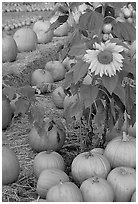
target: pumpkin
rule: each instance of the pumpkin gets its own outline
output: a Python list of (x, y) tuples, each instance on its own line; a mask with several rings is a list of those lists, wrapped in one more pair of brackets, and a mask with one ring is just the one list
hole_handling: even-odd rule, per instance
[(131, 198), (131, 202), (136, 202), (136, 191), (135, 191), (132, 196)]
[(49, 189), (53, 186), (58, 184), (60, 181), (64, 183), (65, 182), (69, 181), (69, 178), (67, 174), (63, 171), (59, 169), (54, 169), (54, 168), (52, 169), (46, 169), (41, 172), (37, 182), (37, 189), (36, 189), (39, 196), (43, 197), (41, 198), (46, 198), (47, 193)]
[(63, 104), (65, 96), (66, 96), (62, 87), (60, 87), (62, 86), (58, 87), (53, 91), (52, 96), (53, 101), (57, 108), (63, 108)]
[(36, 33), (30, 28), (24, 27), (19, 29), (14, 33), (13, 38), (15, 41), (17, 45), (18, 51), (21, 52), (26, 52), (35, 50), (37, 45), (37, 37)]
[(48, 118), (47, 118), (45, 122), (44, 121), (44, 126), (43, 131), (38, 131), (40, 130), (33, 126), (29, 134), (29, 142), (31, 147), (38, 152), (44, 151), (47, 150), (51, 150), (56, 151), (61, 149), (61, 148), (64, 144), (66, 136), (64, 127), (62, 124), (62, 127), (56, 123), (52, 120)]
[(75, 181), (81, 183), (88, 178), (89, 178), (96, 175), (106, 179), (107, 175), (111, 169), (109, 161), (101, 154), (97, 153), (88, 152), (84, 152), (82, 153), (81, 153), (75, 157), (71, 165), (71, 172), (73, 177)]
[(68, 34), (69, 28), (70, 27), (68, 23), (66, 22), (64, 23), (54, 30), (54, 35), (59, 37), (66, 36)]
[(135, 169), (134, 169), (130, 167), (125, 167), (121, 166), (123, 167), (117, 167), (112, 170), (108, 175), (107, 177), (107, 181), (109, 181), (112, 186), (114, 191), (115, 197), (114, 201), (117, 202), (130, 202), (133, 193), (136, 189), (136, 173)]
[(114, 198), (114, 192), (112, 187), (110, 183), (106, 180), (100, 177), (95, 176), (91, 176), (93, 177), (86, 179), (88, 180), (83, 181), (80, 187), (80, 191), (81, 190), (84, 202), (113, 202)]
[(114, 168), (118, 166), (126, 166), (134, 168), (136, 167), (136, 138), (128, 136), (124, 131), (123, 133), (123, 137), (121, 136), (119, 136), (110, 141), (107, 145), (104, 152), (104, 156), (108, 159), (110, 163), (112, 168)]
[(10, 102), (8, 98), (3, 94), (2, 95), (2, 128), (3, 130), (7, 128), (10, 124), (12, 119), (13, 114), (13, 110), (10, 104)]
[(12, 62), (16, 60), (17, 54), (17, 46), (15, 41), (11, 36), (5, 35), (7, 36), (3, 36), (2, 39), (2, 62)]
[(19, 174), (20, 168), (18, 159), (16, 155), (13, 150), (12, 150), (5, 146), (3, 146), (2, 149), (2, 183), (3, 185), (7, 185), (12, 183), (16, 181), (17, 181)]
[(46, 63), (45, 68), (45, 70), (49, 71), (51, 74), (53, 78), (54, 82), (56, 82), (64, 79), (65, 77), (66, 70), (64, 66), (60, 61), (54, 60), (55, 61), (50, 61)]
[(38, 178), (40, 174), (44, 169), (55, 168), (60, 169), (64, 171), (65, 167), (64, 160), (62, 156), (58, 153), (53, 151), (43, 151), (36, 155), (36, 158), (35, 156), (33, 165), (34, 171), (34, 173), (36, 176)]
[(43, 69), (36, 69), (36, 70), (32, 72), (31, 77), (31, 85), (34, 86), (38, 86), (42, 84), (43, 83), (53, 83), (53, 79), (51, 73)]
[(74, 183), (70, 182), (66, 182), (64, 183), (60, 182), (60, 183), (52, 187), (48, 190), (46, 198), (48, 202), (83, 202), (83, 200), (81, 192), (79, 188)]
[(98, 153), (103, 155), (104, 153), (104, 149), (102, 148), (95, 148), (93, 149), (89, 152), (94, 153)]

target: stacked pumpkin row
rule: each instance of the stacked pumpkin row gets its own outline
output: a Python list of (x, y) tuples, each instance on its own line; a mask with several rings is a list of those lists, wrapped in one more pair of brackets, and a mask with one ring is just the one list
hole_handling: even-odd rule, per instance
[[(136, 142), (135, 138), (125, 135), (119, 136), (108, 143), (105, 149), (99, 148), (92, 149), (91, 151), (78, 154), (73, 160), (71, 166), (71, 174), (73, 178), (73, 181), (70, 181), (69, 176), (65, 172), (65, 163), (63, 157), (58, 153), (52, 150), (43, 151), (37, 154), (34, 159), (33, 166), (34, 173), (37, 179), (37, 186), (36, 190), (40, 198), (40, 201), (44, 200), (48, 202), (106, 202), (126, 202), (135, 201), (136, 199)], [(19, 173), (19, 166), (18, 161), (15, 155), (10, 151), (3, 146), (3, 185), (17, 180)]]
[(37, 49), (37, 44), (45, 44), (51, 42), (53, 38), (53, 36), (59, 36), (59, 37), (67, 35), (70, 27), (69, 28), (69, 24), (67, 22), (60, 26), (56, 29), (54, 31), (50, 29), (51, 24), (50, 21), (46, 21), (40, 20), (36, 22), (35, 22), (32, 29), (24, 26), (24, 27), (19, 29), (14, 33), (13, 37), (11, 36), (5, 35), (2, 40), (2, 62), (12, 62), (16, 60), (18, 52), (28, 52), (33, 51)]
[(10, 12), (27, 12), (42, 11), (54, 10), (55, 7), (54, 2), (50, 2), (44, 3), (40, 2), (42, 3), (25, 3), (27, 4), (19, 3), (3, 3), (2, 7), (2, 11), (3, 13)]

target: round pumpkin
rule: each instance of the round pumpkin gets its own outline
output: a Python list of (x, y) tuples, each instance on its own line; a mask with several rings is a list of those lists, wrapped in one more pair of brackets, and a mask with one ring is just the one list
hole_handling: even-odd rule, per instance
[(109, 161), (106, 158), (106, 157), (101, 154), (97, 153), (88, 152), (85, 152), (81, 153), (75, 157), (71, 165), (71, 172), (74, 179), (76, 181), (80, 183), (81, 183), (85, 180), (91, 177), (92, 176), (99, 176), (103, 178), (106, 178), (108, 173), (109, 173), (111, 169)]
[(69, 178), (67, 174), (63, 171), (59, 169), (54, 169), (54, 168), (52, 169), (47, 169), (41, 172), (41, 173), (38, 179), (37, 184), (37, 189), (36, 189), (39, 196), (43, 197), (41, 198), (46, 198), (47, 193), (49, 189), (53, 186), (57, 185), (60, 182), (64, 182), (62, 183), (69, 181)]
[(52, 187), (48, 190), (46, 198), (48, 202), (83, 202), (83, 200), (81, 192), (79, 188), (74, 183), (70, 182), (66, 182), (64, 183), (60, 182), (60, 183)]
[(10, 124), (12, 119), (13, 113), (12, 107), (11, 107), (9, 99), (3, 94), (2, 95), (2, 128), (3, 130), (7, 128)]
[(114, 201), (117, 202), (130, 202), (133, 193), (136, 189), (136, 173), (135, 169), (134, 169), (130, 167), (125, 167), (121, 166), (123, 167), (117, 167), (115, 168), (108, 174), (107, 179), (112, 186), (114, 191), (115, 197)]
[(83, 181), (80, 187), (80, 191), (81, 190), (84, 202), (113, 202), (114, 198), (114, 192), (112, 187), (110, 183), (106, 180), (100, 177), (95, 176), (91, 176), (93, 177), (86, 179), (88, 180)]
[(49, 71), (51, 74), (54, 80), (54, 82), (56, 82), (64, 79), (65, 77), (66, 70), (63, 64), (59, 61), (55, 60), (56, 61), (51, 61), (47, 62), (45, 66), (45, 70)]
[(2, 62), (12, 62), (16, 60), (17, 54), (17, 46), (15, 40), (14, 41), (13, 37), (7, 35), (3, 37), (2, 38)]
[(19, 29), (14, 33), (13, 37), (17, 45), (18, 51), (21, 52), (25, 52), (32, 51), (36, 49), (37, 41), (37, 37), (36, 33), (30, 28), (24, 27)]
[(36, 155), (35, 159), (34, 157), (33, 170), (34, 168), (34, 173), (36, 176), (38, 178), (40, 174), (43, 170), (51, 168), (55, 168), (60, 169), (64, 171), (65, 167), (64, 159), (63, 158), (59, 153), (52, 151), (43, 151)]
[(63, 108), (63, 104), (65, 96), (66, 96), (64, 91), (62, 87), (60, 87), (62, 86), (58, 87), (53, 91), (52, 96), (53, 101), (57, 108)]
[(52, 121), (51, 119), (47, 118), (45, 122), (44, 130), (39, 132), (35, 126), (33, 126), (29, 134), (29, 142), (32, 148), (38, 152), (44, 151), (47, 150), (51, 150), (56, 151), (61, 149), (61, 148), (64, 144), (66, 136), (65, 131)]
[(131, 202), (136, 202), (136, 191), (135, 191), (132, 196), (131, 198)]
[(66, 36), (68, 34), (69, 28), (70, 27), (68, 23), (66, 22), (64, 23), (54, 30), (54, 35), (59, 37)]
[(36, 70), (32, 72), (31, 79), (31, 85), (34, 86), (38, 86), (42, 84), (43, 83), (53, 83), (53, 78), (50, 72), (47, 71), (43, 69), (36, 69)]
[(7, 185), (12, 183), (16, 181), (17, 181), (19, 174), (20, 168), (18, 159), (16, 155), (13, 150), (12, 150), (7, 147), (3, 146), (2, 149), (2, 183), (3, 185)]
[(123, 133), (123, 137), (121, 136), (119, 136), (110, 141), (107, 145), (104, 152), (104, 156), (108, 159), (110, 163), (112, 168), (114, 168), (120, 166), (126, 166), (134, 168), (136, 167), (136, 138), (128, 136), (124, 131)]

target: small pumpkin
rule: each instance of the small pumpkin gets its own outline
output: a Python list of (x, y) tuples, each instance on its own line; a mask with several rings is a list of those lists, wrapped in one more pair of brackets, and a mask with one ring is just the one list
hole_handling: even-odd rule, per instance
[(59, 61), (55, 60), (56, 61), (51, 61), (47, 62), (45, 66), (45, 70), (49, 71), (51, 74), (53, 78), (54, 82), (56, 82), (64, 79), (65, 77), (66, 70), (63, 64)]
[(38, 130), (34, 125), (32, 128), (29, 134), (29, 142), (31, 147), (38, 152), (49, 150), (51, 150), (56, 151), (61, 149), (61, 148), (64, 144), (66, 136), (64, 127), (60, 121), (60, 124), (49, 118), (47, 118), (44, 123), (44, 126), (43, 130), (42, 130), (38, 128)]
[(106, 147), (104, 152), (104, 156), (108, 159), (110, 163), (112, 168), (114, 168), (118, 166), (126, 166), (134, 168), (136, 167), (136, 138), (128, 136), (125, 132), (123, 132), (123, 136), (121, 135), (115, 138), (108, 143)]
[(92, 176), (92, 177), (82, 182), (80, 189), (82, 193), (84, 202), (113, 202), (114, 198), (114, 192), (112, 187), (110, 183), (106, 180), (100, 177), (94, 176)]
[(97, 153), (88, 152), (84, 152), (82, 153), (81, 153), (75, 157), (71, 165), (71, 172), (74, 179), (76, 181), (80, 183), (81, 183), (85, 180), (91, 177), (96, 175), (102, 177), (102, 178), (106, 178), (108, 173), (109, 173), (111, 169), (110, 164), (106, 157), (101, 154)]
[(35, 159), (34, 157), (33, 167), (34, 169), (34, 173), (36, 176), (38, 178), (40, 174), (43, 170), (51, 168), (55, 168), (60, 169), (64, 171), (65, 167), (64, 159), (63, 158), (59, 153), (52, 151), (43, 151), (36, 155)]
[(136, 191), (135, 191), (132, 196), (131, 198), (131, 202), (136, 202)]
[(63, 171), (59, 169), (54, 169), (55, 168), (51, 169), (46, 169), (40, 173), (40, 175), (37, 182), (37, 189), (36, 189), (39, 196), (43, 197), (41, 198), (46, 198), (47, 193), (50, 188), (55, 185), (59, 183), (60, 181), (64, 183), (65, 182), (69, 181), (69, 178), (67, 174)]
[(125, 167), (121, 166), (123, 167), (117, 167), (112, 170), (108, 175), (107, 177), (107, 181), (112, 185), (115, 195), (115, 197), (114, 201), (117, 202), (130, 202), (133, 193), (136, 189), (136, 173), (135, 169), (134, 169), (130, 167)]
[(61, 87), (58, 87), (53, 91), (52, 96), (53, 101), (57, 108), (64, 108), (63, 104), (65, 96), (66, 96), (64, 91), (63, 87), (59, 86)]
[(81, 192), (79, 188), (74, 183), (70, 182), (66, 182), (64, 183), (60, 182), (60, 183), (52, 187), (48, 190), (46, 198), (48, 202), (83, 202), (83, 200)]
[(7, 185), (12, 183), (16, 181), (17, 181), (19, 174), (20, 168), (18, 159), (16, 155), (13, 150), (12, 150), (5, 146), (3, 146), (2, 149), (2, 183), (3, 185)]

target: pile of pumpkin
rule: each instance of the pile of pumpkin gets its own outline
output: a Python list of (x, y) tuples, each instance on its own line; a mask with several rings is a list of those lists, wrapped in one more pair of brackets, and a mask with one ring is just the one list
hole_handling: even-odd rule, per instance
[[(58, 128), (54, 122), (51, 128), (51, 121), (47, 118), (45, 129), (45, 133), (39, 137), (37, 130), (34, 127), (29, 134), (30, 145), (38, 152), (33, 161), (33, 167), (34, 173), (37, 179), (37, 186), (36, 190), (38, 195), (38, 201), (57, 202), (121, 202), (132, 202), (136, 201), (136, 139), (126, 134), (125, 132), (121, 135), (115, 138), (108, 143), (105, 149), (99, 148), (92, 149), (91, 151), (78, 154), (73, 160), (71, 166), (71, 174), (73, 178), (71, 182), (69, 177), (65, 172), (65, 163), (63, 157), (58, 152), (62, 147), (66, 136), (64, 131)], [(17, 181), (20, 171), (19, 162), (14, 152), (3, 145), (2, 150), (2, 181), (3, 185), (7, 185), (16, 181)]]
[[(31, 19), (27, 21), (27, 26), (25, 26), (26, 24), (26, 20), (24, 23), (24, 20), (20, 26), (22, 27), (22, 28), (17, 29), (13, 36), (3, 33), (2, 42), (2, 62), (12, 62), (16, 60), (18, 52), (19, 53), (26, 52), (30, 52), (36, 50), (37, 48), (37, 44), (46, 44), (52, 41), (53, 37), (55, 36), (60, 37), (68, 35), (68, 33), (70, 29), (70, 25), (66, 22), (54, 30), (51, 30), (50, 27), (52, 23), (55, 19), (52, 18), (50, 22), (50, 20), (45, 20)], [(29, 28), (30, 27), (26, 27), (32, 23), (33, 22), (34, 22), (33, 26)], [(38, 16), (39, 19), (41, 19), (41, 16)]]

